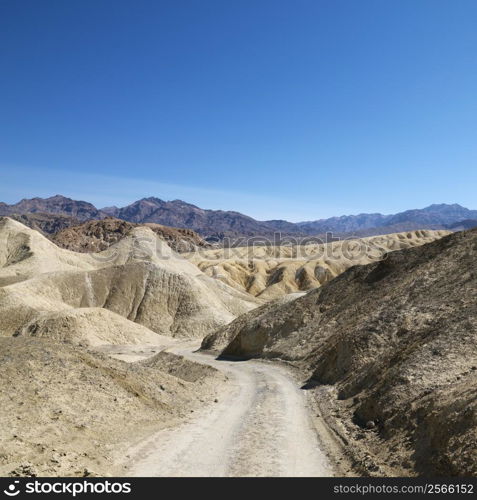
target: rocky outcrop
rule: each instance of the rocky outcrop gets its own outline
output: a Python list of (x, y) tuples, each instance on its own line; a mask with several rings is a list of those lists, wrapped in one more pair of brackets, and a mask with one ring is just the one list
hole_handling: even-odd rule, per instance
[[(73, 251), (84, 253), (99, 252), (105, 250), (125, 237), (135, 228), (140, 225), (114, 218), (108, 217), (104, 219), (89, 221), (77, 226), (66, 228), (51, 236), (51, 240), (60, 247)], [(211, 246), (192, 230), (162, 226), (157, 224), (144, 224), (162, 239), (167, 242), (172, 249), (179, 252), (190, 252), (202, 247), (206, 248)]]
[(74, 217), (64, 215), (44, 213), (38, 212), (40, 213), (30, 213), (18, 215), (18, 214), (9, 215), (10, 218), (17, 221), (30, 228), (38, 231), (49, 238), (54, 234), (71, 226), (75, 226), (81, 224), (80, 220)]

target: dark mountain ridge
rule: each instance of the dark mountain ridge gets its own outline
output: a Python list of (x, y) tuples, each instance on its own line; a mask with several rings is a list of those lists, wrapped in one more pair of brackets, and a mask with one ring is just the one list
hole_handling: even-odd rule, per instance
[(16, 204), (10, 205), (4, 203), (0, 203), (0, 216), (19, 215), (34, 213), (40, 213), (55, 214), (74, 217), (78, 220), (83, 221), (93, 219), (100, 219), (107, 215), (99, 211), (93, 204), (83, 201), (79, 201), (59, 195), (56, 195), (48, 198), (41, 198), (23, 199)]
[[(210, 241), (219, 241), (225, 238), (250, 237), (271, 237), (278, 232), (286, 236), (302, 237), (325, 234), (329, 232), (339, 235), (349, 235), (364, 236), (419, 229), (448, 229), (459, 228), (461, 222), (477, 220), (477, 210), (470, 210), (457, 204), (434, 204), (422, 209), (413, 209), (395, 214), (385, 215), (378, 213), (369, 214), (347, 215), (312, 221), (294, 223), (283, 220), (258, 221), (249, 216), (233, 211), (203, 209), (192, 204), (179, 200), (165, 201), (155, 197), (144, 198), (124, 207), (109, 207), (98, 209), (90, 203), (56, 195), (49, 198), (24, 199), (13, 205), (0, 203), (0, 216), (21, 215), (36, 213), (54, 214), (74, 218), (81, 221), (100, 219), (111, 216), (133, 223), (152, 223), (179, 228), (192, 229)], [(462, 228), (468, 228), (468, 222)]]

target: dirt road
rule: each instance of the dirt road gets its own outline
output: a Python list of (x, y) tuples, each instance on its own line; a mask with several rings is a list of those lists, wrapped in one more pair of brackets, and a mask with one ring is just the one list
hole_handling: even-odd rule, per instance
[(305, 396), (285, 368), (256, 361), (219, 361), (206, 354), (192, 352), (191, 348), (176, 346), (167, 350), (196, 361), (214, 366), (225, 373), (230, 381), (218, 401), (199, 412), (192, 413), (190, 419), (181, 426), (159, 432), (129, 450), (128, 462), (132, 465), (126, 474), (134, 476), (328, 476), (333, 474), (325, 455), (321, 450), (316, 433), (312, 426)]

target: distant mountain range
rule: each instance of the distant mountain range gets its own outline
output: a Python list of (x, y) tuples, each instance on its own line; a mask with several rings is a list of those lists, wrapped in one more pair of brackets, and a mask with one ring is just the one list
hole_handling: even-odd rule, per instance
[[(60, 195), (47, 198), (25, 199), (12, 205), (0, 202), (0, 215), (9, 216), (23, 216), (22, 220), (27, 223), (29, 214), (37, 214), (32, 219), (37, 226), (43, 219), (39, 214), (57, 215), (62, 227), (66, 226), (65, 217), (69, 217), (72, 226), (84, 221), (112, 217), (135, 223), (155, 223), (180, 228), (192, 229), (210, 241), (241, 237), (269, 237), (278, 231), (284, 235), (301, 237), (324, 234), (330, 232), (340, 235), (349, 234), (364, 236), (420, 229), (450, 229), (454, 230), (467, 229), (477, 225), (477, 210), (470, 210), (457, 204), (435, 204), (422, 209), (414, 209), (390, 215), (384, 215), (379, 213), (369, 214), (349, 215), (296, 223), (280, 220), (258, 221), (239, 212), (203, 209), (180, 200), (166, 201), (153, 197), (142, 199), (122, 208), (110, 207), (98, 209), (89, 202), (73, 200)], [(56, 227), (48, 216), (48, 227)]]
[(79, 201), (68, 198), (61, 195), (56, 195), (49, 198), (40, 198), (24, 199), (15, 204), (11, 205), (0, 202), (0, 215), (6, 216), (14, 214), (42, 213), (55, 214), (74, 217), (78, 220), (83, 221), (93, 219), (103, 218), (107, 215), (102, 213), (90, 203), (83, 201)]
[(297, 223), (298, 226), (308, 234), (329, 232), (347, 233), (375, 228), (386, 228), (402, 230), (409, 230), (421, 228), (437, 229), (446, 228), (450, 225), (464, 220), (477, 219), (477, 210), (470, 210), (457, 204), (434, 204), (422, 209), (414, 209), (390, 215), (383, 215), (378, 213), (372, 214), (364, 214), (335, 217), (313, 221)]

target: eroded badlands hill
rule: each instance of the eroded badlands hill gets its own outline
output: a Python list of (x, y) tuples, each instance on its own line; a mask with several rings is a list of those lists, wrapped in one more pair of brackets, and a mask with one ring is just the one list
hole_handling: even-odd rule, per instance
[(270, 245), (202, 250), (186, 256), (208, 275), (217, 278), (231, 286), (266, 300), (274, 299), (290, 293), (309, 290), (321, 286), (340, 274), (353, 265), (366, 264), (380, 260), (387, 252), (409, 248), (431, 242), (449, 233), (445, 231), (416, 230), (411, 232), (391, 234), (359, 239), (345, 240), (324, 244), (314, 243), (303, 245), (286, 245), (278, 246)]
[[(2, 316), (0, 335), (45, 335), (54, 338), (85, 339), (86, 324), (95, 325), (96, 337), (112, 339), (110, 333), (112, 324), (118, 325), (118, 338), (116, 343), (150, 341), (152, 333), (186, 337), (199, 337), (229, 322), (238, 315), (258, 305), (256, 299), (205, 275), (193, 264), (179, 256), (149, 228), (135, 228), (124, 238), (107, 250), (96, 254), (81, 254), (59, 248), (40, 234), (8, 218), (2, 218), (0, 222), (0, 312)], [(106, 309), (117, 316), (97, 312), (98, 308)], [(136, 325), (128, 327), (127, 322), (137, 322), (142, 328)], [(91, 342), (97, 341), (92, 335)]]
[(477, 469), (477, 275), (475, 268), (477, 252), (477, 230), (453, 234), (423, 246), (390, 253), (384, 260), (364, 266), (355, 266), (326, 285), (290, 302), (266, 305), (239, 318), (204, 341), (204, 348), (216, 348), (229, 341), (222, 354), (245, 357), (259, 357), (288, 360), (302, 369), (319, 397), (338, 418), (337, 428), (362, 451), (361, 461), (375, 474), (476, 475)]

